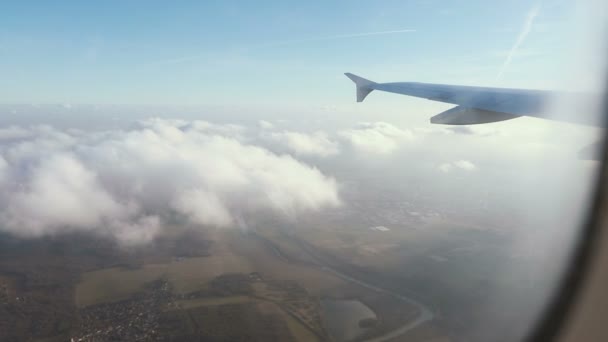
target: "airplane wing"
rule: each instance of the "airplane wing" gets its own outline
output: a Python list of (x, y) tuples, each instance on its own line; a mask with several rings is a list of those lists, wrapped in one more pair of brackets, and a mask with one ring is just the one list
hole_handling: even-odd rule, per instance
[(604, 119), (596, 113), (552, 113), (548, 115), (544, 110), (549, 101), (559, 95), (561, 101), (580, 101), (584, 103), (598, 100), (590, 98), (587, 100), (586, 95), (569, 93), (555, 93), (549, 91), (465, 86), (434, 84), (410, 82), (384, 83), (377, 83), (350, 73), (345, 73), (356, 85), (357, 102), (362, 102), (368, 94), (375, 90), (407, 95), (457, 105), (453, 108), (432, 117), (429, 121), (436, 124), (461, 125), (479, 124), (502, 121), (524, 116), (529, 116), (588, 125), (604, 127)]

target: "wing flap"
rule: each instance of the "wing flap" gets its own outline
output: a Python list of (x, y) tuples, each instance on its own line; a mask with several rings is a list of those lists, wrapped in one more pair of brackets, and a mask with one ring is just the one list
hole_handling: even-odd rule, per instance
[(457, 106), (434, 116), (430, 118), (430, 122), (434, 124), (461, 125), (482, 124), (503, 121), (513, 119), (520, 116), (514, 114), (490, 111), (476, 108), (470, 108), (462, 106)]

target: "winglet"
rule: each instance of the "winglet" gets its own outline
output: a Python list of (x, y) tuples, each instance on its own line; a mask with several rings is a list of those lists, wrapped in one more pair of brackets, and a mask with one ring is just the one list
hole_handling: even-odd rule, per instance
[(366, 97), (370, 93), (374, 90), (373, 86), (377, 84), (376, 83), (366, 79), (358, 76), (351, 73), (345, 73), (346, 76), (353, 81), (356, 85), (356, 90), (357, 102), (362, 102)]

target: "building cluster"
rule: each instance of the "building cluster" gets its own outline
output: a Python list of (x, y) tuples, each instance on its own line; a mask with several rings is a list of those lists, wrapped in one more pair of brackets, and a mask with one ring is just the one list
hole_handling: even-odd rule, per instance
[(160, 320), (161, 307), (172, 301), (169, 283), (165, 281), (157, 281), (148, 290), (127, 300), (113, 303), (106, 303), (92, 306), (82, 309), (80, 316), (81, 320), (78, 331), (71, 339), (72, 342), (89, 341), (150, 341), (161, 340), (158, 331)]

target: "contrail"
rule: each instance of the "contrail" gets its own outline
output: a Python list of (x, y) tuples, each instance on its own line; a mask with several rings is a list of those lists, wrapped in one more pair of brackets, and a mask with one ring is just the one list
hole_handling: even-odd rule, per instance
[(416, 29), (403, 29), (401, 30), (379, 31), (374, 32), (370, 32), (350, 34), (333, 35), (329, 36), (317, 37), (295, 40), (290, 40), (282, 42), (276, 42), (279, 43), (294, 43), (310, 41), (332, 40), (348, 38), (364, 37), (368, 36), (379, 35), (393, 34), (400, 33), (407, 33), (416, 32)]
[[(279, 41), (270, 42), (252, 45), (248, 46), (248, 48), (258, 48), (280, 46), (301, 43), (318, 41), (335, 40), (353, 38), (382, 35), (416, 32), (418, 30), (412, 29), (403, 29), (399, 30), (380, 31), (348, 34), (346, 34), (325, 36)], [(145, 65), (152, 66), (178, 64), (202, 58), (205, 56), (203, 55), (192, 55), (190, 56), (184, 56), (166, 60), (153, 62)]]
[(530, 31), (535, 19), (540, 11), (541, 7), (540, 5), (536, 5), (527, 13), (526, 19), (522, 28), (514, 44), (508, 54), (499, 72), (496, 77), (496, 80), (499, 80), (509, 66), (511, 62), (513, 57), (521, 45), (525, 40)]
[(336, 40), (352, 38), (366, 37), (371, 36), (392, 34), (403, 33), (407, 33), (416, 32), (416, 29), (403, 29), (399, 30), (380, 31), (359, 33), (349, 34), (345, 34), (325, 36), (297, 39), (281, 41), (273, 41), (265, 43), (258, 44), (250, 47), (258, 48), (263, 47), (268, 47), (288, 45), (300, 43), (312, 42), (319, 41)]

